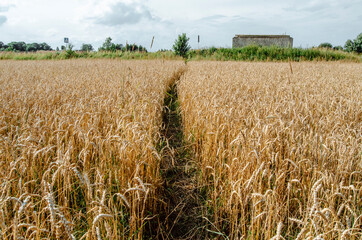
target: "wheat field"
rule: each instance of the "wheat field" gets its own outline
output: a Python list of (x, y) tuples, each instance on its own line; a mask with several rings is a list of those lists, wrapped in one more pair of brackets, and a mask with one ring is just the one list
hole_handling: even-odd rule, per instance
[(70, 60), (68, 61), (1, 61), (0, 68), (0, 234), (0, 239), (105, 239), (142, 238), (145, 222), (156, 215), (157, 197), (157, 189), (160, 183), (160, 157), (155, 147), (159, 139), (159, 129), (162, 124), (162, 112), (164, 96), (167, 88), (183, 62), (145, 61), (84, 60)]
[[(96, 59), (48, 61), (0, 61), (0, 239), (172, 239), (170, 232), (175, 225), (182, 234), (182, 224), (176, 225), (177, 219), (195, 219), (195, 238), (204, 239), (361, 239), (362, 232), (362, 65), (357, 63), (331, 62), (304, 62), (296, 63), (191, 61), (186, 64), (182, 61), (141, 60), (133, 61)], [(168, 206), (173, 199), (166, 197), (168, 179), (166, 166), (176, 165), (185, 172), (192, 170), (193, 174), (183, 174), (177, 182), (177, 170), (171, 177), (176, 184), (183, 182), (196, 199), (191, 204), (175, 202)], [(163, 135), (167, 128), (165, 122), (166, 96), (170, 95), (182, 118), (181, 132), (173, 129), (175, 136), (169, 136), (177, 147), (173, 147)], [(166, 219), (173, 214), (185, 214), (189, 211), (176, 210), (181, 205), (195, 207), (196, 217)], [(183, 159), (174, 152), (189, 151)], [(175, 83), (178, 95), (168, 92)], [(165, 159), (173, 162), (164, 164)]]
[(198, 182), (199, 188), (203, 189), (207, 211), (205, 215), (210, 223), (209, 229), (209, 238), (218, 237), (233, 239), (362, 239), (362, 148), (361, 144), (362, 116), (362, 64), (347, 63), (305, 62), (300, 63), (190, 62), (187, 71), (182, 77), (178, 86), (185, 135), (188, 141), (192, 143), (200, 173)]

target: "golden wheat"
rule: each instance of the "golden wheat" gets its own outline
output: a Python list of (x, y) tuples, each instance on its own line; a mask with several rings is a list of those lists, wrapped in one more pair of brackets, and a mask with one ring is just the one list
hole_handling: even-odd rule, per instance
[[(227, 237), (233, 239), (359, 239), (362, 235), (362, 163), (361, 159), (362, 107), (362, 65), (353, 63), (281, 63), (189, 62), (187, 70), (178, 83), (178, 92), (185, 135), (193, 148), (199, 172), (198, 186), (206, 199), (201, 209), (207, 208), (202, 218), (207, 226), (205, 238)], [(162, 139), (161, 135), (163, 102), (167, 88), (185, 71), (183, 62), (173, 61), (70, 60), (66, 61), (1, 61), (0, 70), (0, 239), (107, 239), (146, 238), (144, 226), (153, 227), (146, 223), (153, 219), (161, 224), (157, 211), (164, 208), (160, 163), (164, 151), (156, 149)]]
[(350, 63), (275, 63), (189, 62), (187, 71), (181, 79), (178, 89), (182, 112), (185, 135), (193, 145), (201, 173), (199, 183), (206, 192), (207, 218), (212, 220), (209, 231), (218, 231), (222, 228), (222, 234), (234, 239), (358, 239), (362, 237), (362, 163), (361, 159), (362, 101), (362, 65)]
[(1, 239), (39, 239), (43, 238), (72, 239), (118, 239), (132, 237), (141, 238), (145, 222), (156, 214), (157, 198), (157, 189), (162, 181), (159, 176), (160, 159), (154, 146), (158, 143), (164, 94), (183, 62), (145, 61), (90, 60), (70, 60), (66, 61), (26, 61), (22, 62), (2, 61), (0, 65), (0, 229)]

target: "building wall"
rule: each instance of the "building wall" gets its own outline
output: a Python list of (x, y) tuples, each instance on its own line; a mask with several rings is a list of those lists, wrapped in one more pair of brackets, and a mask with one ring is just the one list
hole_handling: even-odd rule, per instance
[(233, 46), (234, 48), (247, 46), (248, 45), (254, 45), (271, 46), (273, 45), (283, 47), (293, 47), (293, 38), (292, 38), (288, 35), (236, 35), (233, 39)]

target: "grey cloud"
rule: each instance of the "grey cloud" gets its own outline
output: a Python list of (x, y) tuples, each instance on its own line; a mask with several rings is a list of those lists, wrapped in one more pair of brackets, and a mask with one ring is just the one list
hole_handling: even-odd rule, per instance
[(153, 20), (154, 19), (151, 14), (150, 11), (143, 6), (135, 5), (130, 5), (120, 2), (117, 3), (111, 7), (111, 11), (100, 17), (94, 18), (95, 22), (98, 24), (106, 25), (109, 26), (113, 26), (129, 24), (134, 24), (139, 22), (143, 19)]
[(0, 16), (0, 27), (2, 25), (7, 21), (7, 17), (5, 16)]

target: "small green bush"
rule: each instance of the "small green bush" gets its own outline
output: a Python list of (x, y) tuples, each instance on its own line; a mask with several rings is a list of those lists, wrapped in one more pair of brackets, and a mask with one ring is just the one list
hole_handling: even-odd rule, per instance
[(187, 54), (191, 48), (188, 42), (189, 42), (189, 38), (187, 38), (186, 33), (182, 33), (184, 34), (178, 35), (178, 37), (175, 41), (174, 46), (173, 44), (173, 49), (176, 55), (180, 56), (184, 58), (187, 58)]

